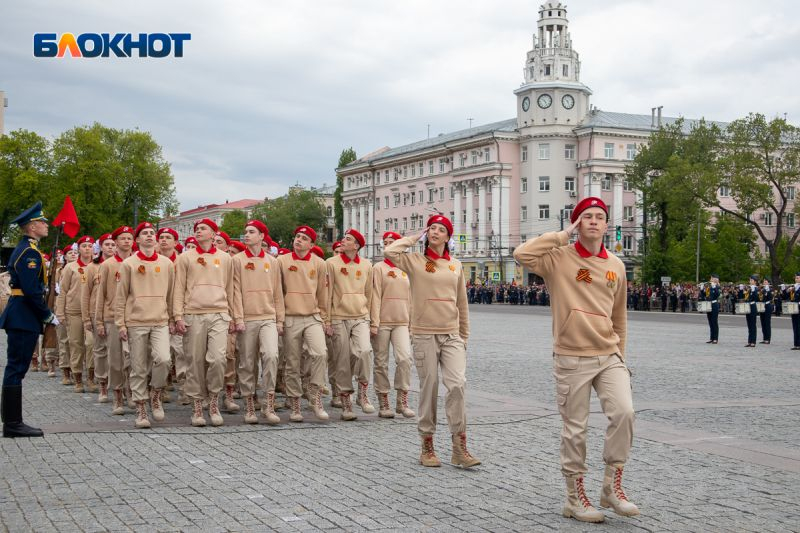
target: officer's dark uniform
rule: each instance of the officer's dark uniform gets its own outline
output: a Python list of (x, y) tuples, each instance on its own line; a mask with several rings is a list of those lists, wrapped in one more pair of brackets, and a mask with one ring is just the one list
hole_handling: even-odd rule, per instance
[(770, 286), (765, 286), (759, 292), (759, 301), (764, 302), (765, 306), (765, 311), (760, 314), (760, 319), (763, 339), (760, 343), (765, 344), (770, 344), (771, 340), (771, 320), (774, 309), (774, 294)]
[[(39, 337), (42, 333), (44, 323), (53, 321), (54, 315), (45, 304), (46, 264), (42, 255), (36, 245), (36, 240), (24, 235), (11, 255), (9, 261), (10, 284), (12, 292), (6, 308), (0, 317), (0, 329), (5, 329), (7, 333), (7, 365), (5, 369), (2, 386), (2, 406), (3, 437), (21, 437), (42, 436), (41, 430), (25, 425), (22, 418), (22, 381), (30, 365), (33, 352)], [(21, 227), (35, 220), (46, 220), (42, 213), (42, 204), (39, 202), (15, 219), (11, 224), (17, 224)]]
[[(791, 314), (791, 320), (793, 332), (793, 346), (792, 350), (800, 350), (800, 314)], [(783, 296), (786, 301), (800, 304), (800, 284), (796, 283), (784, 291)], [(797, 272), (795, 277), (800, 276), (800, 272)]]
[[(746, 319), (748, 331), (748, 339), (746, 347), (755, 347), (757, 339), (757, 325), (756, 327), (757, 317), (756, 303), (758, 300), (759, 289), (751, 285), (739, 291), (739, 300), (749, 303), (750, 305), (749, 313), (746, 314)], [(757, 281), (757, 278), (751, 277), (751, 280)]]
[[(718, 317), (720, 309), (720, 305), (719, 301), (720, 295), (720, 289), (718, 285), (712, 287), (710, 283), (709, 283), (700, 294), (701, 301), (707, 301), (711, 302), (711, 311), (707, 313), (707, 318), (710, 330), (710, 340), (706, 342), (708, 343), (718, 344), (719, 328)], [(717, 278), (713, 274), (712, 277)]]

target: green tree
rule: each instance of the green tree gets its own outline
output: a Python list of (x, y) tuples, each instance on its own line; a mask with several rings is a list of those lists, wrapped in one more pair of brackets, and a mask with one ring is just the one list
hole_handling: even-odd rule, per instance
[(294, 231), (298, 226), (307, 225), (317, 231), (320, 237), (326, 218), (326, 211), (319, 197), (315, 192), (292, 187), (285, 196), (268, 200), (254, 207), (250, 216), (264, 221), (268, 227), (271, 238), (284, 247), (291, 248), (291, 243), (294, 235)]
[[(9, 236), (10, 222), (25, 209), (42, 198), (52, 179), (52, 160), (49, 141), (33, 132), (23, 130), (15, 130), (4, 136), (0, 136), (0, 244)], [(52, 210), (45, 210), (46, 214), (53, 216)]]
[(341, 152), (337, 167), (337, 186), (334, 195), (334, 204), (335, 226), (338, 235), (342, 235), (344, 231), (343, 224), (343, 213), (342, 194), (344, 185), (343, 184), (343, 176), (338, 173), (338, 170), (357, 159), (356, 153), (352, 147), (351, 147)]
[(245, 225), (248, 220), (246, 211), (241, 210), (234, 210), (226, 213), (223, 217), (222, 223), (220, 226), (220, 230), (225, 232), (233, 239), (238, 239), (244, 232)]

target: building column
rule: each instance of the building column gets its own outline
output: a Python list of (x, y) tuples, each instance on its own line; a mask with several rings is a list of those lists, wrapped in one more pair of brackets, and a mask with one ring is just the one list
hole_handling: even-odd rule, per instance
[(472, 227), (473, 221), (472, 214), (473, 216), (473, 204), (474, 198), (473, 189), (474, 185), (472, 181), (463, 182), (467, 193), (465, 205), (466, 213), (466, 217), (465, 230), (467, 242), (467, 250), (470, 251), (475, 249), (474, 244), (474, 232)]
[(500, 234), (501, 216), (500, 198), (501, 198), (499, 183), (499, 179), (493, 176), (492, 181), (492, 213), (493, 217), (491, 226), (493, 234), (495, 235), (498, 243)]
[(637, 237), (642, 229), (644, 221), (644, 212), (640, 207), (642, 204), (643, 199), (641, 191), (636, 190), (635, 194), (636, 202), (634, 207), (635, 217), (635, 222), (636, 226), (633, 233), (633, 247), (632, 251), (635, 255), (639, 253), (638, 246), (639, 240)]
[[(350, 208), (351, 210), (350, 202), (343, 202), (343, 229), (345, 230), (350, 227), (351, 213)], [(334, 228), (334, 240), (338, 239), (338, 228)]]
[[(498, 194), (499, 210), (497, 217), (499, 220), (499, 236), (497, 241), (502, 253), (505, 262), (504, 267), (504, 280), (509, 281), (515, 276), (515, 263), (513, 258), (509, 252), (511, 244), (511, 220), (512, 214), (510, 208), (510, 177), (504, 176), (499, 176), (492, 192), (493, 195)], [(517, 236), (520, 232), (519, 225), (516, 229)], [(514, 218), (519, 218), (518, 212)], [(493, 218), (496, 216), (493, 209)]]
[[(462, 197), (461, 196), (461, 183), (453, 183), (454, 191), (454, 220), (452, 221), (454, 225), (454, 234), (457, 235), (463, 234), (462, 221), (462, 217), (461, 213), (462, 209), (461, 204)], [(456, 249), (461, 253), (461, 247), (457, 239)]]
[(374, 207), (375, 199), (374, 198), (368, 198), (368, 213), (366, 231), (367, 255), (367, 259), (368, 257), (371, 261), (375, 255), (374, 242), (375, 236), (374, 223), (375, 225), (374, 216)]
[(623, 221), (623, 188), (624, 174), (614, 174), (613, 179), (613, 217), (614, 225), (622, 225)]
[[(357, 230), (365, 236), (365, 226), (366, 220), (365, 205), (364, 198), (360, 199), (358, 208), (359, 210), (359, 217)], [(360, 255), (363, 257), (366, 257), (363, 248)]]
[(478, 248), (484, 250), (484, 255), (488, 255), (489, 247), (489, 243), (486, 230), (487, 224), (486, 187), (487, 183), (486, 179), (482, 179), (477, 182), (479, 188), (478, 205), (479, 212), (478, 219), (478, 239), (479, 241)]
[(591, 173), (589, 176), (589, 194), (586, 196), (591, 196), (600, 197), (602, 190), (602, 175), (597, 173)]

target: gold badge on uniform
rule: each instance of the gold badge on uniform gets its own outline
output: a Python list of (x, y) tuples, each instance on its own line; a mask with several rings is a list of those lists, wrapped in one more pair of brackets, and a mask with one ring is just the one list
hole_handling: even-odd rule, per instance
[(121, 274), (118, 272), (116, 272), (115, 275), (115, 281), (118, 282), (121, 280)]
[(316, 275), (316, 273), (315, 269), (311, 269), (309, 272), (309, 278), (311, 279), (315, 279)]
[(30, 269), (34, 269), (38, 267), (38, 265), (36, 261), (35, 260), (31, 260), (27, 263), (27, 267)]
[(219, 267), (221, 263), (220, 259), (215, 259), (214, 261), (214, 265), (217, 269)]
[(346, 276), (348, 275), (348, 271), (346, 267), (341, 267), (340, 270), (340, 272)]
[(140, 274), (144, 275), (146, 271), (146, 269), (144, 265), (140, 265), (137, 270)]
[(297, 272), (298, 270), (298, 268), (294, 265), (290, 265), (292, 266), (289, 266), (288, 270), (292, 272)]
[(78, 273), (80, 274), (84, 274), (84, 269), (81, 267), (78, 268)]
[(611, 271), (607, 271), (606, 276), (607, 282), (607, 286), (610, 288), (614, 288), (616, 284), (617, 276), (616, 272)]
[(265, 271), (269, 271), (270, 267), (269, 263), (264, 263), (264, 269)]
[(425, 268), (426, 272), (431, 273), (435, 273), (436, 270), (435, 265), (433, 261), (428, 260), (426, 263)]
[(255, 266), (253, 262), (248, 262), (245, 267), (246, 270), (251, 270), (252, 272), (255, 268)]
[(360, 278), (362, 274), (362, 271), (358, 270), (356, 272), (356, 278)]
[(160, 266), (156, 266), (155, 268), (155, 272), (158, 273), (160, 273), (161, 269), (160, 270)]
[(592, 280), (589, 269), (584, 268), (580, 268), (578, 271), (576, 278), (576, 281), (583, 281), (589, 284), (593, 281)]
[(453, 272), (457, 271), (456, 270), (455, 265), (451, 265), (453, 264), (449, 265), (449, 269)]
[(388, 276), (392, 278), (396, 278), (397, 277), (395, 272), (393, 271), (389, 271), (388, 274)]
[(404, 271), (402, 273), (401, 271), (401, 275), (403, 278), (407, 277), (407, 275)]

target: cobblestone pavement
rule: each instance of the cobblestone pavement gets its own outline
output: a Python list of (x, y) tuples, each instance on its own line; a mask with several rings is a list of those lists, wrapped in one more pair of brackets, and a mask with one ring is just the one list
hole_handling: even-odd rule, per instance
[[(468, 399), (470, 450), (485, 463), (469, 471), (447, 466), (430, 470), (417, 465), (418, 442), (414, 420), (380, 420), (374, 415), (360, 415), (357, 423), (342, 423), (334, 411), (331, 423), (244, 426), (239, 415), (228, 415), (223, 428), (190, 428), (188, 407), (166, 404), (167, 419), (150, 430), (135, 431), (131, 412), (122, 418), (110, 416), (110, 406), (95, 403), (93, 395), (78, 395), (43, 373), (29, 373), (25, 381), (25, 419), (47, 431), (44, 439), (0, 439), (0, 531), (309, 531), (314, 530), (485, 531), (800, 531), (800, 440), (798, 436), (800, 353), (791, 351), (791, 330), (786, 319), (775, 319), (772, 345), (745, 350), (743, 317), (723, 317), (719, 345), (706, 345), (708, 330), (703, 315), (630, 313), (628, 359), (632, 371), (637, 425), (632, 457), (626, 469), (626, 493), (642, 508), (642, 517), (624, 519), (607, 511), (604, 525), (587, 525), (560, 517), (563, 489), (558, 460), (560, 422), (553, 400), (550, 315), (546, 308), (471, 305), (472, 337), (469, 344)], [(589, 437), (587, 485), (590, 497), (598, 504), (602, 469), (602, 437), (605, 421), (595, 401)], [(449, 459), (450, 444), (442, 405), (436, 444), (441, 459)], [(0, 333), (0, 349), (5, 354), (5, 336)]]

